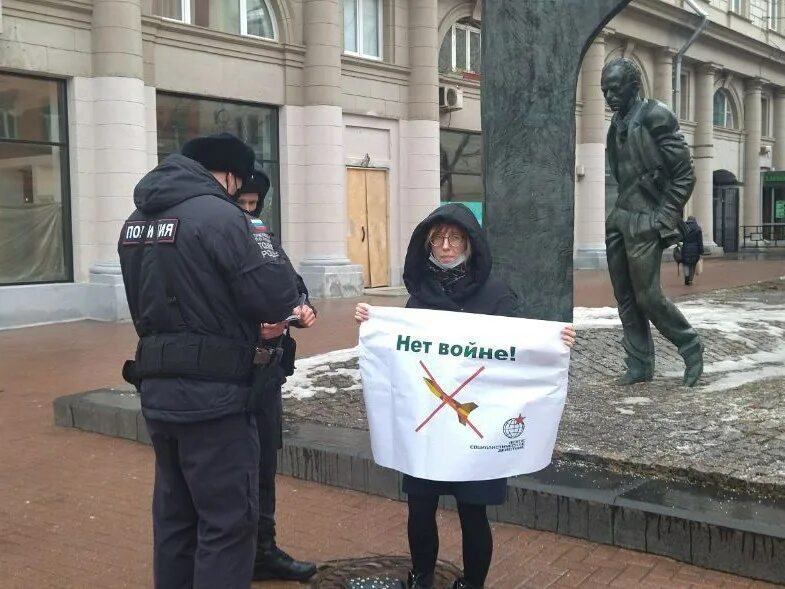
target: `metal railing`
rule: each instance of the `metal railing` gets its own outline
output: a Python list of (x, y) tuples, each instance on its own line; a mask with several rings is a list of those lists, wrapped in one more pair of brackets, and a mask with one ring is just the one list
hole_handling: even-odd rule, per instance
[(742, 233), (742, 248), (763, 249), (781, 247), (785, 247), (785, 223), (765, 223), (760, 225), (744, 226), (741, 227)]

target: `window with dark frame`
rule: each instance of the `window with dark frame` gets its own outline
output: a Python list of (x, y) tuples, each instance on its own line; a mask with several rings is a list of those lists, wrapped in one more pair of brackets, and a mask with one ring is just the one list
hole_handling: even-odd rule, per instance
[(63, 81), (0, 72), (0, 285), (58, 282), (73, 280), (66, 103), (65, 85)]
[(280, 207), (278, 108), (271, 106), (203, 98), (197, 96), (158, 92), (156, 100), (158, 148), (159, 162), (172, 153), (179, 153), (187, 140), (197, 136), (223, 132), (233, 133), (250, 145), (254, 151), (257, 162), (261, 164), (271, 181), (271, 187), (265, 199), (265, 205), (260, 216), (277, 235), (281, 236)]
[(735, 129), (737, 124), (736, 118), (731, 97), (728, 91), (722, 88), (715, 91), (713, 102), (713, 126), (731, 129)]

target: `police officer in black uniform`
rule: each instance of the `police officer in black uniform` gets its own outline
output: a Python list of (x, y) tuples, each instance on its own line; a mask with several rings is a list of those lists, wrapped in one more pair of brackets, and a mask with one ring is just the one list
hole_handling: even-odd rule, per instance
[(193, 139), (183, 146), (182, 154), (171, 155), (139, 182), (133, 193), (137, 209), (123, 225), (118, 248), (130, 311), (139, 339), (135, 361), (125, 365), (123, 374), (139, 388), (143, 412), (156, 455), (153, 501), (154, 577), (156, 588), (248, 589), (252, 579), (258, 511), (258, 467), (261, 454), (255, 417), (249, 410), (251, 383), (255, 367), (270, 364), (270, 354), (256, 348), (261, 323), (277, 323), (291, 314), (299, 298), (291, 267), (254, 241), (250, 220), (232, 199), (253, 167), (254, 152), (235, 136), (226, 133)]
[[(266, 324), (262, 325), (260, 346), (272, 350), (281, 350), (281, 358), (276, 381), (263, 389), (259, 396), (256, 416), (261, 449), (259, 480), (259, 493), (260, 503), (256, 553), (253, 577), (255, 581), (272, 579), (289, 580), (305, 580), (314, 575), (317, 569), (314, 563), (294, 560), (291, 556), (277, 546), (275, 538), (275, 507), (276, 503), (275, 480), (277, 469), (277, 452), (282, 446), (282, 407), (281, 386), (286, 377), (293, 373), (296, 344), (289, 331), (289, 327), (309, 328), (315, 322), (315, 311), (308, 297), (308, 292), (301, 277), (296, 274), (298, 293), (305, 299), (298, 313), (299, 319), (290, 323)], [(237, 202), (251, 217), (255, 237), (262, 247), (269, 242), (285, 263), (290, 264), (289, 260), (281, 246), (259, 217), (264, 206), (264, 200), (270, 186), (270, 180), (261, 167), (256, 163), (253, 173), (244, 180)], [(271, 371), (270, 367), (259, 370)]]

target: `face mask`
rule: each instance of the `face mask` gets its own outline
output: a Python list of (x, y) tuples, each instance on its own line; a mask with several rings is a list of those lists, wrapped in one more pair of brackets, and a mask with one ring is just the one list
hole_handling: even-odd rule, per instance
[(226, 191), (229, 195), (232, 200), (237, 201), (237, 200), (242, 192), (240, 187), (238, 185), (237, 176), (231, 174), (235, 180), (235, 192), (229, 192), (229, 174), (227, 174), (226, 179)]
[(431, 254), (429, 260), (433, 263), (438, 267), (444, 270), (452, 269), (462, 264), (466, 261), (466, 256), (464, 252), (458, 256), (452, 262), (446, 263), (441, 262)]

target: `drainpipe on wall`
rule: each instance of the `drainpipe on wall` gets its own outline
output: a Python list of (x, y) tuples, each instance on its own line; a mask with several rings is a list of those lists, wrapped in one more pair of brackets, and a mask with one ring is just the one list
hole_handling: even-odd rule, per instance
[(695, 0), (684, 0), (690, 7), (697, 14), (701, 17), (701, 21), (691, 36), (678, 52), (675, 57), (673, 102), (672, 107), (675, 112), (679, 117), (680, 113), (681, 91), (682, 93), (681, 82), (682, 60), (687, 50), (691, 47), (707, 26), (709, 21), (708, 14), (703, 8), (696, 4)]

